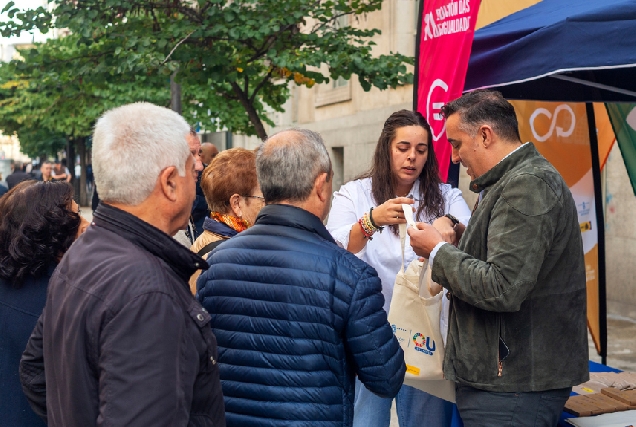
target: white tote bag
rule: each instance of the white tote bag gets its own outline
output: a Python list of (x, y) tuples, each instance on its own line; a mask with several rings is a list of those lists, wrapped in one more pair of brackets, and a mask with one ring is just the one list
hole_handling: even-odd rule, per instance
[(403, 350), (407, 369), (404, 383), (433, 395), (452, 402), (455, 402), (455, 383), (444, 379), (442, 369), (444, 357), (444, 346), (440, 326), (440, 320), (443, 292), (438, 293), (435, 297), (430, 295), (427, 280), (431, 280), (427, 261), (423, 263), (415, 258), (404, 271), (404, 250), (406, 230), (406, 225), (400, 225), (400, 232), (402, 255), (402, 267), (395, 280), (388, 318), (395, 335)]

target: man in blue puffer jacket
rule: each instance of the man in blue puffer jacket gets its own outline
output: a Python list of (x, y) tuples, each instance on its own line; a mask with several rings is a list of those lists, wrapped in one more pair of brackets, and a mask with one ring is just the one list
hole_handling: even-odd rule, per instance
[(258, 179), (267, 204), (261, 211), (254, 226), (218, 246), (207, 259), (211, 267), (199, 277), (197, 284), (199, 301), (210, 312), (212, 328), (217, 339), (220, 374), (225, 402), (227, 426), (352, 426), (355, 379), (355, 374), (369, 390), (383, 397), (394, 397), (400, 389), (405, 371), (403, 353), (387, 321), (380, 281), (375, 270), (352, 254), (337, 246), (323, 224), (330, 207), (333, 174), (328, 153), (319, 134), (308, 130), (294, 129), (281, 132), (269, 138), (258, 150), (257, 161)]

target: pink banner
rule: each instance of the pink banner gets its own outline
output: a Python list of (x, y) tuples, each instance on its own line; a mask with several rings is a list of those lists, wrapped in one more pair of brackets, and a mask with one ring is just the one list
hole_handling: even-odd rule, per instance
[(417, 109), (426, 118), (432, 129), (434, 150), (438, 159), (441, 179), (446, 182), (448, 175), (451, 151), (451, 147), (446, 138), (443, 118), (440, 109), (445, 103), (461, 96), (463, 90), (479, 7), (480, 0), (423, 0), (422, 28), (420, 30), (418, 79)]

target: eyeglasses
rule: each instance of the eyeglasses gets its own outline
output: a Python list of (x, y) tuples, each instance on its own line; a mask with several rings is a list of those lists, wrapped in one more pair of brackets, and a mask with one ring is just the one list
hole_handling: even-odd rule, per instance
[(265, 201), (264, 197), (260, 196), (248, 195), (244, 195), (246, 196), (242, 196), (246, 198), (251, 198), (261, 200), (262, 202), (266, 202)]

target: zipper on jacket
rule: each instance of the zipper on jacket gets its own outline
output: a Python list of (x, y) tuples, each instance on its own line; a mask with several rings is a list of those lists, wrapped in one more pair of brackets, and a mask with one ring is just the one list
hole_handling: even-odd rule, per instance
[(497, 376), (502, 378), (503, 368), (503, 361), (508, 357), (509, 353), (509, 349), (504, 340), (503, 337), (501, 314), (497, 313), (498, 333), (498, 372)]

